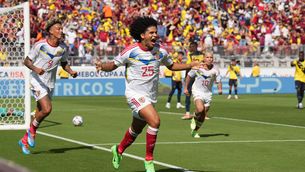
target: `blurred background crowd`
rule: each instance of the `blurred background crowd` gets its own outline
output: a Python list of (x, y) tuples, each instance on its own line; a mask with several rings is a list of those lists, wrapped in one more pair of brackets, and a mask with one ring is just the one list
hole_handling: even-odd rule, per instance
[[(305, 43), (305, 4), (304, 0), (220, 0), (216, 1), (208, 0), (64, 0), (30, 0), (31, 40), (31, 44), (45, 38), (44, 28), (47, 21), (55, 17), (59, 17), (63, 19), (64, 23), (65, 42), (69, 47), (70, 56), (74, 57), (74, 65), (83, 64), (92, 64), (95, 58), (100, 58), (106, 60), (111, 59), (121, 51), (126, 45), (131, 44), (133, 40), (130, 35), (128, 26), (135, 17), (145, 15), (149, 15), (155, 18), (159, 22), (158, 31), (160, 38), (170, 52), (175, 56), (180, 51), (187, 52), (189, 43), (194, 41), (198, 43), (198, 51), (204, 51), (211, 48), (215, 53), (218, 62), (224, 59), (238, 58), (242, 61), (242, 65), (247, 66), (255, 60), (261, 62), (263, 66), (281, 66), (280, 61), (275, 65), (271, 59), (277, 58), (282, 60), (284, 64), (287, 59), (294, 58)], [(0, 7), (10, 7), (21, 3), (21, 1), (13, 0), (0, 0)], [(4, 21), (0, 25), (0, 31), (4, 26)], [(14, 35), (18, 39), (18, 34)]]

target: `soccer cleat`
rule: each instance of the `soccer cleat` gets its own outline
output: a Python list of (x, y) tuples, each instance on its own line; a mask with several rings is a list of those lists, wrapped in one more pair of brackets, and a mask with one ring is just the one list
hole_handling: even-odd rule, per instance
[(181, 119), (186, 120), (192, 119), (194, 117), (191, 115), (186, 113), (182, 118), (181, 116)]
[(236, 94), (235, 97), (234, 95), (235, 99), (239, 99), (239, 98)]
[(196, 127), (196, 122), (194, 116), (191, 120), (191, 122), (190, 126), (191, 130), (194, 130)]
[(227, 99), (231, 99), (231, 95), (230, 94), (227, 98)]
[(191, 135), (193, 138), (200, 138), (200, 135), (196, 132), (198, 131), (192, 130)]
[(299, 109), (303, 109), (303, 104), (302, 103), (298, 103), (297, 108)]
[(185, 108), (185, 105), (184, 107), (181, 103), (177, 103), (176, 107), (177, 109), (181, 108)]
[(29, 129), (27, 132), (28, 136), (27, 141), (29, 146), (33, 148), (34, 146), (35, 148), (35, 134), (32, 134)]
[(27, 155), (30, 154), (30, 150), (28, 148), (28, 144), (27, 143), (25, 144), (21, 141), (23, 140), (19, 140), (19, 142), (18, 143), (22, 150), (23, 154)]
[(122, 154), (121, 156), (118, 152), (118, 145), (115, 145), (111, 147), (111, 152), (112, 150), (113, 156), (112, 163), (114, 168), (117, 169), (119, 168), (121, 159), (122, 159)]
[(171, 103), (167, 102), (165, 107), (168, 109), (170, 109), (170, 104)]
[(144, 167), (145, 165), (146, 172), (155, 172), (154, 164), (152, 160), (148, 161), (145, 160), (144, 163)]
[(205, 120), (209, 120), (211, 118), (207, 116), (206, 115)]

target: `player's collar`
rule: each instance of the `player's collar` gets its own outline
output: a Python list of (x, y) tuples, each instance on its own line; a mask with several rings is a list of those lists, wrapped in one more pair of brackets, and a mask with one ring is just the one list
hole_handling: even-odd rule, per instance
[(141, 50), (145, 51), (149, 51), (148, 48), (145, 47), (140, 43), (139, 42), (137, 43)]

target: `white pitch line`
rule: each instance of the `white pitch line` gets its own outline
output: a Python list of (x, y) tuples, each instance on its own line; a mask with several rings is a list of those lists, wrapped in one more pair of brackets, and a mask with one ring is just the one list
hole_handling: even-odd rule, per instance
[(254, 123), (268, 125), (282, 126), (285, 127), (300, 128), (305, 129), (305, 126), (301, 126), (293, 125), (285, 124), (275, 123), (265, 122), (252, 120), (236, 119), (232, 118), (220, 117), (214, 117), (212, 118), (227, 120), (235, 121), (244, 122)]
[[(42, 135), (54, 138), (65, 141), (81, 145), (90, 147), (101, 150), (108, 152), (111, 152), (111, 149), (105, 148), (106, 147), (96, 146), (96, 145), (83, 142), (67, 138), (51, 134), (39, 131), (37, 131), (37, 133)], [(182, 170), (180, 171), (188, 172), (192, 172), (182, 167), (177, 166), (161, 162), (157, 161), (154, 160), (154, 164), (155, 164), (166, 167), (173, 169)], [(141, 157), (134, 155), (126, 153), (123, 153), (124, 156), (132, 158), (138, 160), (144, 161), (145, 159)]]
[[(305, 139), (294, 139), (292, 140), (237, 140), (219, 141), (199, 141), (181, 142), (157, 142), (156, 145), (166, 145), (183, 144), (212, 144), (219, 143), (217, 144), (226, 143), (262, 143), (279, 142), (305, 142)], [(93, 144), (91, 145), (105, 146), (109, 146), (114, 144), (116, 143), (105, 143), (103, 144)], [(147, 143), (142, 142), (140, 143), (133, 143), (133, 145), (144, 145)]]
[[(260, 124), (268, 125), (281, 126), (285, 127), (300, 128), (305, 129), (305, 126), (299, 126), (295, 125), (283, 124), (267, 122), (251, 120), (237, 119), (233, 118), (221, 117), (213, 116), (212, 119), (218, 119), (234, 121), (243, 122), (253, 123)], [(181, 113), (170, 112), (160, 111), (159, 113), (175, 115), (183, 116), (182, 115)]]

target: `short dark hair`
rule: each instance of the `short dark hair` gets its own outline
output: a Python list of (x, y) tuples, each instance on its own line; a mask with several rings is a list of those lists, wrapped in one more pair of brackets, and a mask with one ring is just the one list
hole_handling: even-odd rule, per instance
[(62, 24), (62, 21), (59, 19), (55, 19), (48, 21), (46, 25), (45, 30), (47, 32), (49, 32), (50, 29), (53, 25), (58, 24)]
[(180, 54), (184, 55), (184, 52), (183, 51), (179, 51), (178, 54)]
[(192, 41), (191, 43), (190, 41), (190, 45), (193, 45), (198, 46), (198, 43), (196, 41)]
[(141, 34), (146, 32), (147, 28), (153, 26), (157, 27), (158, 23), (154, 18), (146, 16), (142, 16), (144, 17), (137, 17), (130, 26), (130, 33), (132, 37), (136, 40), (140, 41), (142, 40), (141, 35)]

